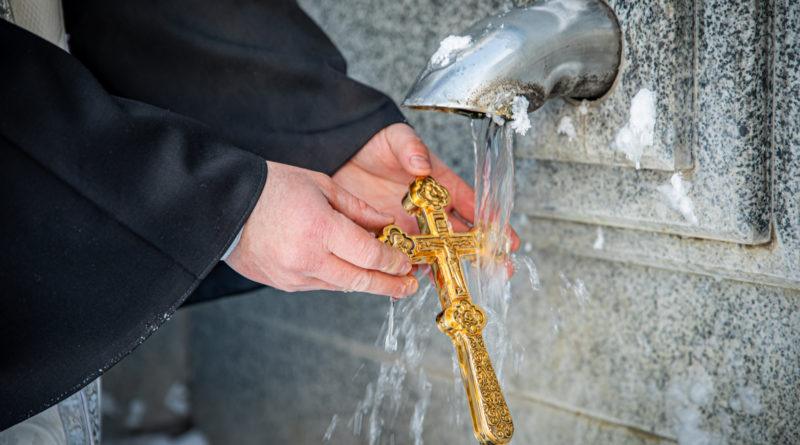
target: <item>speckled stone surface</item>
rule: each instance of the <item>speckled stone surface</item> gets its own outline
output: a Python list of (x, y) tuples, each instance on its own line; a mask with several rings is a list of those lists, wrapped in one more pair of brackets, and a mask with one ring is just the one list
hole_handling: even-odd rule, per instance
[[(628, 120), (632, 97), (641, 89), (648, 89), (654, 93), (656, 100), (656, 117), (653, 145), (644, 148), (641, 161), (642, 168), (672, 171), (692, 168), (692, 141), (694, 97), (693, 84), (694, 44), (694, 12), (692, 2), (678, 1), (609, 1), (623, 30), (624, 55), (617, 85), (610, 94), (595, 106), (590, 106), (588, 114), (582, 116), (577, 106), (562, 100), (552, 100), (532, 116), (532, 129), (529, 137), (519, 138), (518, 154), (542, 159), (630, 167), (634, 164), (612, 146), (615, 136)], [(564, 117), (571, 119), (577, 136), (572, 139), (556, 130)]]
[[(693, 443), (690, 438), (706, 438), (708, 443), (790, 443), (800, 432), (800, 394), (800, 298), (798, 292), (543, 251), (532, 251), (541, 279), (541, 289), (532, 292), (523, 273), (514, 283), (513, 309), (507, 323), (513, 343), (521, 345), (526, 353), (518, 368), (505, 366), (504, 387), (517, 427), (516, 443), (603, 443), (614, 444)], [(190, 335), (194, 420), (217, 443), (263, 443), (267, 438), (305, 444), (319, 443), (334, 414), (340, 418), (335, 443), (368, 443), (366, 427), (356, 438), (349, 422), (381, 363), (390, 364), (397, 358), (373, 344), (385, 315), (373, 296), (358, 294), (338, 295), (327, 292), (291, 294), (265, 290), (252, 295), (193, 308)], [(450, 367), (451, 346), (444, 336), (433, 328), (423, 366), (434, 389), (424, 422), (424, 439), (429, 443), (470, 443), (470, 424)], [(419, 398), (410, 373), (395, 423), (383, 428), (384, 443), (408, 437), (413, 407)]]
[[(527, 353), (518, 375), (507, 381), (510, 391), (558, 401), (635, 425), (642, 429), (681, 441), (681, 436), (693, 432), (715, 440), (700, 443), (791, 443), (800, 433), (800, 363), (796, 358), (800, 352), (800, 292), (765, 286), (754, 286), (701, 276), (557, 254), (549, 251), (532, 251), (542, 279), (541, 290), (530, 295), (515, 295), (514, 308), (508, 323), (513, 335), (518, 335)], [(530, 287), (517, 282), (515, 289)]]
[[(518, 139), (516, 223), (525, 253), (534, 257), (541, 285), (533, 290), (523, 270), (514, 280), (508, 330), (518, 351), (525, 351), (518, 370), (506, 364), (504, 387), (518, 431), (512, 444), (696, 444), (792, 444), (800, 438), (800, 55), (800, 3), (738, 1), (610, 1), (628, 30), (626, 70), (613, 96), (590, 111), (586, 119), (586, 150), (555, 134), (554, 127), (565, 113), (574, 117), (576, 108), (558, 99), (530, 116), (539, 136)], [(369, 443), (364, 436), (354, 438), (346, 424), (380, 365), (394, 359), (375, 346), (388, 305), (385, 299), (359, 294), (316, 293), (286, 294), (265, 289), (249, 296), (191, 308), (190, 353), (195, 422), (218, 443), (319, 443), (334, 413), (341, 417), (330, 443)], [(348, 57), (351, 74), (401, 100), (439, 41), (477, 19), (510, 6), (513, 2), (351, 0), (344, 2), (300, 1)], [(452, 345), (434, 329), (422, 364), (434, 388), (424, 422), (424, 443), (472, 443), (466, 411), (460, 411), (460, 424), (453, 421), (464, 401), (453, 398)], [(608, 148), (608, 141), (626, 121), (631, 96), (642, 87), (652, 88), (658, 98), (657, 145), (646, 154), (638, 171)], [(407, 116), (430, 146), (467, 179), (473, 175), (469, 122), (464, 117), (408, 111)], [(656, 187), (668, 183), (674, 168), (683, 169), (688, 158), (694, 167), (683, 172), (699, 225), (693, 226), (665, 201)], [(412, 443), (409, 422), (418, 393), (411, 387), (382, 443)]]
[[(586, 165), (553, 161), (524, 163), (520, 170), (522, 193), (532, 195), (532, 199), (520, 202), (519, 210), (539, 216), (627, 227), (749, 244), (761, 244), (770, 240), (770, 126), (772, 99), (769, 88), (770, 73), (769, 8), (754, 2), (687, 2), (613, 2), (628, 40), (621, 80), (611, 97), (580, 119), (574, 106), (555, 100), (542, 112), (531, 115), (537, 131), (518, 139), (518, 156), (606, 164)], [(689, 159), (679, 147), (689, 148), (695, 163), (675, 162), (692, 188), (686, 194), (693, 204), (697, 225), (668, 205), (657, 189), (670, 181), (671, 173), (635, 170), (629, 167), (608, 167), (620, 163), (595, 158), (609, 152), (614, 137), (627, 120), (631, 97), (643, 87), (655, 92), (657, 107), (655, 134), (658, 143), (671, 144), (675, 159)], [(582, 133), (571, 142), (555, 130), (562, 116), (571, 116)], [(642, 164), (643, 170), (671, 170), (665, 163), (648, 162), (646, 150)], [(576, 155), (557, 156), (565, 148)], [(581, 150), (588, 154), (586, 160), (576, 156)], [(665, 149), (656, 150), (663, 162)]]

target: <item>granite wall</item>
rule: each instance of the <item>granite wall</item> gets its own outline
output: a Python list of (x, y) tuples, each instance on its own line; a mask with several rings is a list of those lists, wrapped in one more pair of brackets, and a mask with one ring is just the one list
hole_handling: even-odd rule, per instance
[[(608, 0), (621, 21), (625, 39), (624, 61), (618, 84), (608, 98), (585, 108), (557, 99), (530, 115), (534, 131), (517, 139), (515, 225), (524, 243), (520, 253), (532, 258), (538, 273), (538, 285), (524, 269), (516, 275), (507, 325), (516, 359), (505, 366), (504, 387), (517, 428), (514, 444), (800, 443), (800, 38), (800, 4), (789, 0), (759, 1)], [(367, 386), (398, 357), (377, 344), (389, 305), (385, 299), (367, 295), (319, 292), (291, 294), (267, 290), (189, 310), (189, 370), (194, 422), (216, 443), (320, 443), (330, 428), (330, 444), (370, 443), (365, 413), (360, 436), (354, 433)], [(351, 75), (401, 100), (441, 39), (515, 2), (460, 0), (301, 0), (347, 57)], [(409, 366), (406, 389), (376, 443), (414, 443), (413, 412), (430, 391), (421, 436), (426, 443), (472, 443), (467, 411), (451, 368), (452, 345), (437, 330), (429, 330), (426, 353), (419, 367)], [(407, 116), (426, 142), (464, 176), (473, 176), (469, 121), (459, 116), (407, 111)], [(630, 118), (631, 98), (644, 89), (655, 97), (654, 144), (643, 149), (639, 170), (613, 143)], [(426, 316), (432, 323), (436, 301)], [(557, 130), (569, 123), (575, 132)], [(418, 376), (423, 368), (429, 387)]]

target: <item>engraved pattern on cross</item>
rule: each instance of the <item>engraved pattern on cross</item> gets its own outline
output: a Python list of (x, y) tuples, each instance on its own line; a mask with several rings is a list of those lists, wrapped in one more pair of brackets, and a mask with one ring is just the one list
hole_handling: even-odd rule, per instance
[(414, 179), (402, 201), (404, 209), (416, 217), (421, 234), (409, 236), (394, 224), (384, 228), (380, 240), (405, 252), (415, 264), (426, 263), (431, 265), (443, 310), (437, 317), (437, 325), (441, 331), (450, 337), (456, 349), (472, 418), (475, 436), (481, 444), (507, 444), (513, 435), (513, 422), (493, 368), (486, 351), (481, 332), (486, 323), (486, 314), (479, 306), (472, 303), (461, 264), (462, 259), (474, 259), (478, 249), (478, 240), (474, 232), (454, 233), (444, 210), (450, 201), (449, 192), (428, 176)]

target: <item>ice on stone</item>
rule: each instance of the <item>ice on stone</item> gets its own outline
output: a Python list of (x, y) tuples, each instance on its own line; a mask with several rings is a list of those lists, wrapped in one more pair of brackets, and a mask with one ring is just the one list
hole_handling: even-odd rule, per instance
[(431, 58), (431, 64), (441, 67), (448, 65), (451, 61), (451, 57), (458, 51), (462, 50), (472, 43), (472, 38), (469, 36), (462, 36), (450, 35), (441, 41), (439, 47)]
[(504, 126), (505, 122), (505, 119), (500, 115), (493, 113), (488, 113), (490, 117), (495, 124), (499, 126)]
[(573, 124), (572, 119), (568, 116), (563, 116), (559, 122), (557, 129), (557, 134), (567, 136), (569, 141), (572, 141), (577, 135), (576, 130)]
[(692, 201), (687, 195), (688, 191), (691, 187), (691, 183), (682, 179), (682, 173), (676, 173), (672, 175), (669, 184), (665, 184), (658, 186), (658, 190), (664, 199), (671, 208), (680, 212), (685, 219), (692, 225), (698, 225), (698, 220), (694, 212), (694, 206)]
[(522, 135), (526, 135), (531, 126), (528, 114), (529, 101), (523, 96), (517, 96), (513, 99), (512, 106), (512, 118), (510, 124), (511, 128), (518, 134)]
[(619, 130), (612, 144), (614, 149), (624, 154), (629, 160), (635, 164), (638, 170), (641, 165), (641, 159), (645, 148), (654, 144), (654, 135), (656, 108), (656, 99), (654, 93), (645, 88), (640, 90), (633, 98), (631, 104), (629, 121)]
[(642, 333), (638, 333), (636, 337), (637, 343), (641, 346), (644, 351), (646, 356), (648, 357), (652, 357), (652, 349), (648, 341), (646, 336)]

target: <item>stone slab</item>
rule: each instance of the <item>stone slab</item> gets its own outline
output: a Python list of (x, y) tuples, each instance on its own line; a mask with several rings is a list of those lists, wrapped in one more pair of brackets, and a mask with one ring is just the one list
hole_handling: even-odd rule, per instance
[(800, 437), (800, 423), (784, 420), (800, 418), (800, 361), (800, 292), (625, 264), (572, 256), (554, 251), (531, 251), (541, 279), (541, 290), (533, 292), (523, 273), (518, 273), (508, 324), (513, 342), (520, 342), (526, 353), (518, 374), (506, 375), (507, 391), (556, 402), (666, 437), (694, 433), (726, 443), (783, 443), (787, 438)]
[[(380, 367), (392, 365), (398, 357), (380, 352), (375, 347), (341, 339), (343, 331), (335, 327), (319, 325), (309, 329), (296, 329), (306, 315), (299, 311), (281, 320), (251, 316), (256, 307), (244, 308), (258, 300), (252, 296), (243, 298), (231, 309), (233, 299), (191, 309), (192, 321), (194, 417), (197, 425), (215, 443), (261, 444), (266, 440), (300, 444), (320, 443), (335, 415), (337, 419), (329, 443), (376, 444), (414, 443), (413, 417), (415, 408), (422, 398), (418, 368), (408, 369), (396, 412), (389, 392), (379, 413), (383, 423), (374, 442), (370, 441), (369, 427), (371, 406), (362, 411), (361, 428), (356, 436), (355, 414), (363, 404), (368, 385), (376, 388)], [(621, 425), (588, 415), (578, 415), (572, 410), (511, 392), (508, 399), (516, 424), (516, 443), (568, 443), (649, 444), (674, 443), (673, 438), (654, 435), (627, 425)], [(451, 367), (441, 368), (425, 359), (423, 368), (431, 393), (422, 420), (422, 440), (427, 443), (470, 443), (474, 441), (461, 380)], [(357, 323), (361, 315), (353, 311), (352, 322)]]

